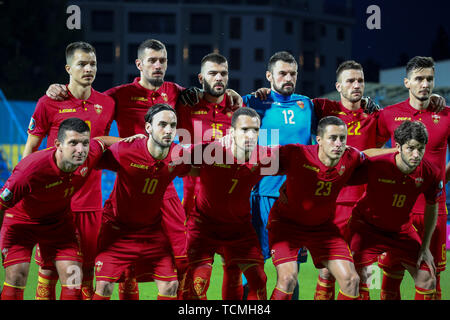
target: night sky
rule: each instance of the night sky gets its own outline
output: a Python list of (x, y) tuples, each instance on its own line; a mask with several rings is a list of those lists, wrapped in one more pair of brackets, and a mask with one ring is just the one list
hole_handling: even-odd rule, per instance
[[(432, 44), (437, 37), (439, 25), (443, 26), (448, 36), (450, 35), (450, 0), (430, 0), (426, 1), (412, 0), (396, 0), (382, 1), (354, 0), (353, 4), (355, 12), (355, 24), (353, 30), (353, 38), (352, 47), (354, 59), (363, 62), (370, 58), (374, 59), (382, 68), (396, 67), (401, 60), (400, 55), (405, 54), (410, 58), (417, 55), (432, 56)], [(366, 20), (371, 15), (366, 13), (367, 7), (374, 4), (379, 6), (381, 10), (381, 30), (369, 30), (366, 26)], [(449, 47), (448, 37), (444, 44)]]

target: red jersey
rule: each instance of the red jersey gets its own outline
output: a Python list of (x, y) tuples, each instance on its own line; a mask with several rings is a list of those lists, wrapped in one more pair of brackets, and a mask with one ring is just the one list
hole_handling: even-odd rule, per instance
[(152, 157), (148, 150), (147, 145), (148, 139), (137, 139), (130, 143), (119, 142), (112, 145), (105, 153), (100, 166), (106, 169), (112, 170), (118, 172), (113, 190), (104, 206), (104, 218), (114, 221), (116, 225), (134, 229), (151, 226), (161, 221), (161, 213), (160, 208), (163, 201), (163, 196), (167, 188), (175, 177), (187, 174), (190, 170), (191, 166), (187, 164), (182, 164), (174, 165), (172, 151), (174, 147), (173, 144), (166, 159), (158, 160)]
[(68, 173), (60, 170), (56, 165), (55, 156), (56, 148), (54, 147), (32, 153), (18, 163), (10, 177), (0, 191), (0, 207), (16, 219), (27, 221), (33, 221), (40, 223), (50, 220), (58, 219), (70, 211), (70, 204), (72, 196), (79, 190), (88, 179), (89, 175), (101, 157), (104, 150), (103, 145), (99, 140), (91, 140), (89, 153), (86, 161), (73, 172)]
[(363, 219), (374, 226), (387, 231), (396, 232), (404, 231), (409, 229), (412, 223), (411, 216), (411, 211), (416, 201), (419, 194), (423, 194), (427, 203), (432, 204), (436, 203), (443, 190), (443, 183), (440, 177), (439, 169), (424, 158), (418, 167), (411, 174), (405, 174), (400, 171), (396, 164), (395, 158), (398, 152), (394, 154), (388, 154), (369, 158), (355, 173), (355, 178), (361, 182), (367, 183), (367, 190), (363, 197), (357, 204), (354, 210), (354, 215), (362, 215)]
[[(91, 137), (102, 136), (108, 135), (113, 118), (114, 112), (114, 101), (109, 97), (91, 88), (90, 97), (86, 100), (76, 99), (70, 92), (67, 87), (69, 98), (63, 101), (57, 101), (50, 98), (45, 95), (39, 99), (29, 125), (28, 133), (41, 138), (47, 137), (47, 148), (54, 146), (54, 142), (56, 138), (61, 122), (68, 118), (75, 117), (82, 119), (88, 124), (91, 130)], [(102, 205), (101, 178), (101, 171), (94, 170), (78, 193), (72, 197), (72, 211), (93, 211), (101, 209)]]
[(164, 82), (158, 90), (150, 90), (143, 87), (139, 84), (140, 77), (137, 77), (132, 83), (121, 85), (110, 89), (104, 92), (104, 93), (113, 98), (116, 104), (116, 108), (115, 119), (117, 123), (119, 135), (122, 137), (126, 137), (141, 133), (146, 135), (145, 128), (145, 122), (144, 118), (149, 108), (154, 105), (160, 103), (165, 103), (171, 105), (174, 109), (177, 102), (179, 94), (184, 88), (175, 83), (169, 82)]
[(176, 106), (178, 118), (178, 128), (182, 128), (187, 130), (191, 136), (191, 140), (182, 143), (193, 144), (217, 140), (226, 135), (227, 131), (231, 126), (231, 119), (233, 114), (232, 107), (226, 94), (225, 94), (222, 102), (218, 104), (209, 102), (202, 98), (196, 106), (187, 106), (180, 104)]
[(216, 147), (211, 153), (213, 157), (218, 153), (214, 151), (221, 150), (223, 157), (219, 157), (224, 161), (215, 161), (209, 165), (205, 163), (201, 165), (199, 191), (196, 196), (196, 209), (193, 215), (198, 214), (206, 217), (215, 222), (222, 224), (230, 224), (247, 222), (251, 222), (250, 200), (250, 194), (253, 187), (262, 177), (264, 173), (261, 168), (270, 167), (270, 162), (272, 154), (272, 150), (270, 148), (259, 146), (253, 151), (249, 161), (242, 163), (238, 163), (231, 150), (223, 147), (217, 141), (211, 143), (202, 145), (212, 149)]
[[(150, 90), (145, 88), (139, 84), (140, 77), (137, 77), (132, 83), (121, 85), (103, 92), (113, 98), (116, 104), (115, 114), (115, 118), (118, 128), (119, 136), (126, 137), (138, 134), (143, 134), (148, 135), (145, 131), (145, 115), (150, 107), (158, 103), (166, 103), (175, 108), (180, 93), (184, 88), (175, 83), (169, 82), (163, 82), (162, 86), (157, 90)], [(178, 194), (172, 182), (166, 193), (165, 198), (177, 197)]]
[[(450, 107), (445, 107), (443, 111), (437, 113), (426, 110), (419, 111), (412, 107), (408, 99), (397, 104), (384, 108), (380, 113), (378, 121), (378, 131), (381, 140), (386, 141), (391, 139), (393, 148), (395, 146), (394, 131), (404, 120), (420, 121), (426, 126), (428, 133), (428, 142), (425, 151), (424, 159), (432, 163), (439, 168), (441, 176), (441, 180), (445, 180), (446, 155), (450, 136)], [(423, 213), (425, 202), (424, 196), (420, 195), (414, 208), (412, 209), (414, 213)], [(439, 214), (446, 214), (445, 203), (446, 199), (445, 190), (439, 200)]]
[(280, 167), (282, 172), (286, 174), (286, 192), (288, 204), (283, 204), (278, 199), (280, 212), (284, 219), (291, 221), (295, 224), (309, 226), (316, 226), (330, 221), (334, 216), (338, 194), (349, 179), (355, 168), (362, 164), (365, 158), (364, 154), (353, 147), (347, 148), (336, 166), (332, 167), (325, 166), (318, 158), (318, 145), (311, 145), (289, 144), (280, 147)]
[[(313, 100), (315, 112), (318, 118), (320, 119), (327, 116), (335, 116), (341, 119), (346, 123), (348, 131), (347, 138), (347, 144), (360, 150), (365, 150), (371, 148), (376, 148), (377, 126), (377, 120), (379, 112), (377, 111), (369, 115), (361, 108), (355, 111), (352, 111), (344, 107), (340, 101), (335, 101), (326, 99), (317, 98)], [(363, 185), (347, 186), (342, 189), (337, 199), (337, 203), (354, 203), (361, 197), (364, 192), (365, 188)]]

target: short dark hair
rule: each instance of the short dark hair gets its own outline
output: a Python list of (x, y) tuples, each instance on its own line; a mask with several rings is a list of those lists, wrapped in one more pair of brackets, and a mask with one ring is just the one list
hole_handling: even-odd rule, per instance
[(346, 70), (358, 70), (363, 71), (363, 68), (361, 64), (353, 60), (348, 60), (341, 63), (336, 70), (336, 80), (338, 81), (339, 78), (342, 72)]
[(277, 61), (282, 61), (288, 63), (292, 63), (297, 65), (297, 62), (293, 56), (293, 55), (286, 51), (279, 51), (281, 52), (277, 52), (270, 57), (267, 67), (267, 69), (269, 72), (273, 72), (273, 68)]
[(209, 53), (202, 58), (201, 63), (201, 68), (207, 62), (211, 62), (219, 64), (227, 63), (227, 59), (222, 55), (218, 53)]
[(234, 129), (235, 128), (237, 121), (240, 116), (248, 116), (252, 118), (256, 117), (257, 118), (259, 119), (259, 123), (261, 124), (261, 119), (259, 114), (253, 108), (247, 107), (243, 107), (239, 108), (233, 113), (231, 121), (231, 125)]
[(66, 131), (74, 131), (80, 133), (89, 132), (90, 134), (90, 128), (86, 122), (78, 118), (68, 118), (61, 122), (61, 123), (58, 130), (57, 137), (58, 141), (63, 142), (65, 142), (64, 141), (66, 137)]
[(345, 122), (341, 119), (337, 117), (333, 116), (329, 116), (322, 118), (319, 122), (317, 128), (317, 135), (323, 137), (324, 131), (325, 133), (325, 128), (330, 125), (342, 126), (346, 127), (346, 126)]
[(431, 68), (434, 70), (435, 63), (432, 57), (416, 56), (409, 60), (406, 66), (406, 75), (408, 79), (412, 71), (427, 68)]
[(168, 104), (164, 103), (158, 103), (149, 108), (144, 118), (145, 122), (147, 123), (147, 122), (151, 124), (154, 116), (158, 113), (162, 111), (171, 111), (177, 116), (176, 112), (174, 108)]
[(418, 121), (412, 121), (406, 120), (399, 125), (394, 132), (394, 138), (397, 143), (401, 146), (408, 142), (408, 141), (413, 139), (423, 144), (427, 144), (428, 140), (428, 134), (427, 130), (425, 126), (422, 122)]
[(71, 61), (76, 50), (81, 50), (87, 53), (94, 52), (92, 53), (96, 54), (95, 48), (90, 44), (86, 42), (78, 41), (79, 42), (74, 42), (67, 45), (65, 52), (66, 62), (69, 66), (71, 63)]
[(161, 41), (154, 39), (147, 39), (140, 44), (137, 51), (137, 55), (138, 59), (141, 59), (143, 54), (144, 54), (145, 49), (152, 49), (156, 51), (166, 50), (167, 51), (165, 46)]

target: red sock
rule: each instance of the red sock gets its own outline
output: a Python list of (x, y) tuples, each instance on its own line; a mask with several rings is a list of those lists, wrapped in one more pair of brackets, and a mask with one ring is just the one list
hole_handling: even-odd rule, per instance
[(87, 267), (83, 268), (83, 277), (82, 284), (81, 288), (82, 300), (92, 300), (92, 299), (94, 292), (94, 286), (93, 282), (94, 278), (93, 267), (85, 268)]
[(192, 295), (190, 298), (194, 300), (207, 300), (207, 296), (206, 294), (209, 287), (210, 279), (212, 270), (212, 266), (209, 264), (198, 266), (191, 266), (192, 270), (191, 289)]
[(319, 275), (318, 277), (315, 294), (314, 295), (314, 300), (334, 300), (335, 298), (335, 280), (334, 278), (328, 279), (324, 279)]
[(360, 300), (360, 296), (359, 295), (355, 296), (353, 296), (343, 293), (340, 289), (338, 295), (337, 300)]
[(139, 300), (139, 290), (137, 281), (135, 277), (134, 270), (130, 267), (125, 270), (124, 275), (125, 279), (124, 281), (119, 283), (118, 289), (119, 291), (119, 299), (122, 300)]
[(248, 283), (249, 290), (247, 300), (267, 300), (267, 292), (266, 287), (267, 277), (264, 271), (264, 264), (258, 264), (248, 267), (244, 272), (247, 279)]
[(436, 289), (435, 300), (441, 300), (442, 298), (442, 293), (440, 283), (440, 273), (436, 273)]
[(241, 270), (238, 265), (234, 264), (228, 265), (230, 264), (223, 264), (223, 272), (222, 297), (223, 300), (242, 300), (243, 296), (242, 275)]
[(367, 283), (360, 283), (359, 286), (360, 300), (370, 300), (370, 292), (369, 287)]
[(288, 293), (288, 292), (283, 291), (276, 287), (275, 288), (273, 291), (270, 299), (273, 300), (291, 300), (292, 298), (293, 292)]
[(3, 289), (1, 295), (1, 300), (23, 300), (23, 295), (25, 287), (14, 286), (10, 285), (5, 282), (3, 286)]
[(436, 291), (435, 289), (428, 290), (415, 286), (416, 292), (415, 296), (415, 300), (434, 300), (434, 298)]
[(38, 274), (38, 282), (36, 290), (36, 294), (35, 299), (38, 300), (56, 300), (56, 286), (58, 279), (58, 274), (56, 273), (53, 275), (48, 276), (43, 274), (40, 271)]
[(110, 296), (103, 296), (97, 293), (94, 293), (92, 300), (110, 300)]
[(387, 271), (384, 268), (383, 273), (382, 285), (380, 295), (380, 300), (401, 300), (400, 286), (403, 279), (403, 274), (399, 274), (391, 273)]
[(157, 298), (157, 300), (178, 300), (178, 299), (177, 295), (171, 296), (165, 295), (161, 295), (163, 294), (158, 293)]
[(60, 300), (82, 300), (81, 293), (81, 288), (75, 288), (62, 285), (61, 288)]

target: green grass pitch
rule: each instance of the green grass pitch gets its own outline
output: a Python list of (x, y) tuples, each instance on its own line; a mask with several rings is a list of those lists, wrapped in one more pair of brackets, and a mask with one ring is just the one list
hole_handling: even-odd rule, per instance
[[(312, 263), (312, 259), (308, 256), (308, 261), (301, 265), (299, 276), (300, 289), (299, 296), (299, 300), (312, 300), (314, 295), (318, 272)], [(220, 256), (216, 255), (212, 273), (211, 282), (207, 295), (209, 300), (221, 300), (221, 286), (223, 273), (222, 264)], [(30, 265), (30, 271), (27, 284), (24, 295), (25, 300), (34, 300), (37, 281), (37, 267), (34, 261)], [(414, 288), (414, 284), (409, 274), (406, 274), (401, 287), (402, 299), (407, 300), (413, 300), (415, 292)], [(139, 285), (140, 291), (140, 296), (141, 300), (155, 300), (157, 293), (155, 283), (142, 283)], [(268, 296), (270, 296), (276, 282), (276, 271), (270, 259), (265, 263), (265, 270), (268, 278), (267, 285)], [(450, 300), (450, 271), (446, 270), (441, 274), (442, 300)], [(381, 279), (375, 272), (372, 278), (372, 286), (374, 287), (370, 292), (371, 300), (378, 300), (380, 292), (379, 288)], [(117, 284), (111, 299), (118, 300), (117, 288)], [(4, 270), (0, 276), (1, 284), (4, 280)], [(58, 283), (57, 290), (57, 297), (59, 297), (60, 288)], [(447, 258), (450, 254), (447, 251)]]

